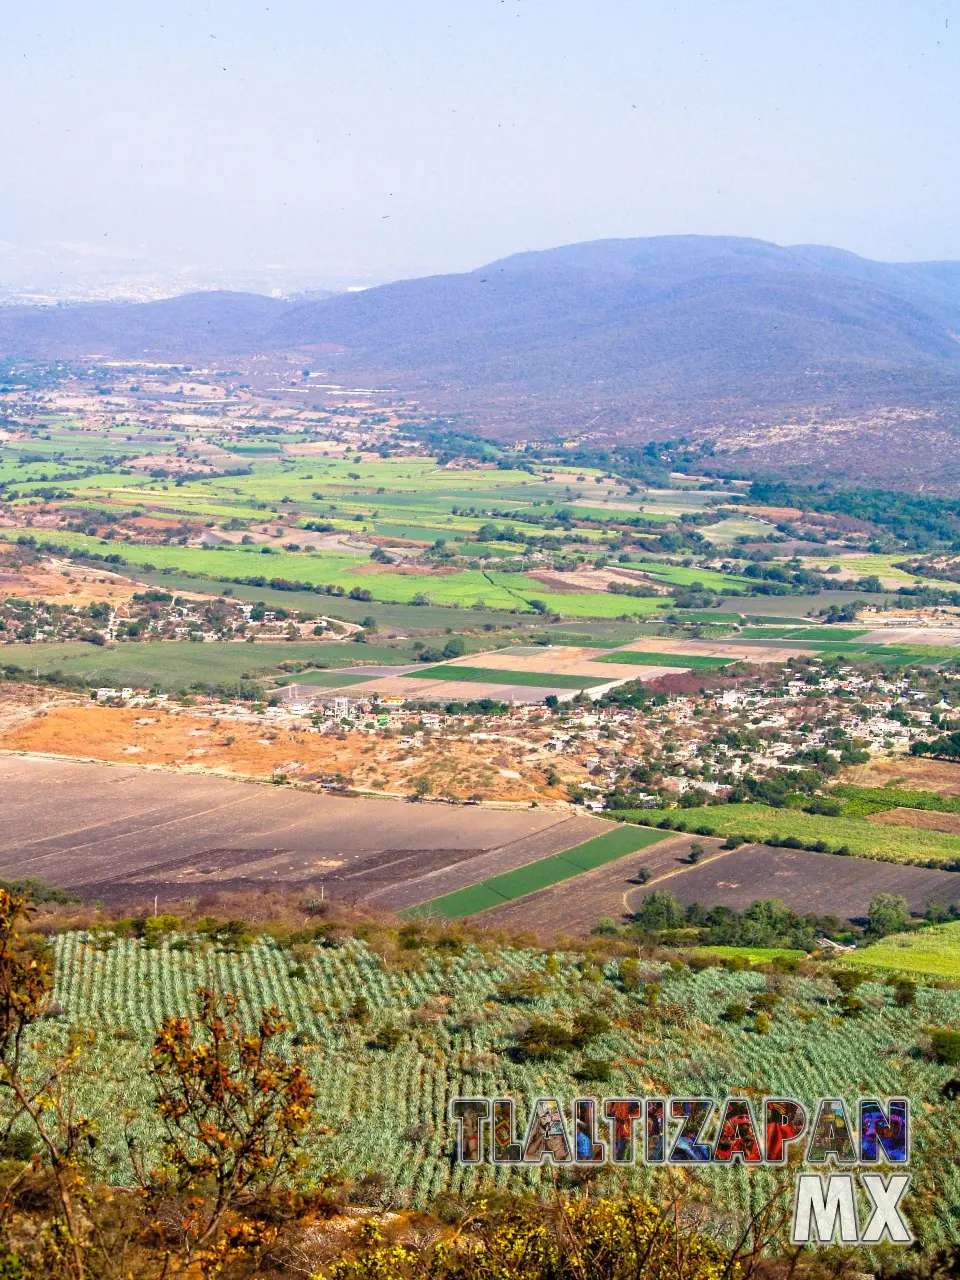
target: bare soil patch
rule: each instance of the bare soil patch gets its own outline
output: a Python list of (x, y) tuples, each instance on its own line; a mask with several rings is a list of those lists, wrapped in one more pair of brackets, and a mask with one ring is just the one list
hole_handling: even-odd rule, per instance
[[(921, 913), (929, 902), (948, 903), (960, 900), (960, 874), (843, 857), (750, 845), (733, 851), (721, 850), (721, 841), (699, 836), (707, 857), (695, 864), (688, 863), (691, 836), (677, 836), (606, 866), (477, 916), (482, 924), (528, 930), (546, 939), (557, 935), (584, 936), (605, 916), (623, 924), (638, 908), (646, 894), (655, 890), (671, 891), (682, 904), (725, 905), (742, 911), (757, 899), (778, 897), (798, 913), (814, 912), (854, 920), (864, 920), (871, 898), (882, 892), (904, 895), (912, 911)], [(643, 887), (634, 883), (637, 868), (643, 866), (652, 877)]]
[(127, 579), (105, 571), (83, 568), (71, 562), (68, 568), (63, 562), (49, 561), (28, 565), (0, 565), (0, 598), (11, 597), (34, 600), (43, 600), (55, 604), (86, 605), (94, 601), (107, 601), (114, 604), (126, 603), (140, 587)]
[(628, 895), (628, 906), (634, 911), (647, 893), (654, 888), (669, 889), (685, 906), (696, 902), (705, 906), (726, 905), (742, 911), (756, 899), (777, 898), (799, 913), (811, 912), (854, 920), (864, 919), (871, 900), (878, 892), (904, 896), (913, 912), (921, 913), (930, 901), (945, 904), (960, 900), (960, 873), (932, 870), (864, 859), (754, 845), (746, 845), (691, 866), (663, 881), (638, 888)]
[(869, 816), (868, 821), (889, 825), (908, 827), (925, 830), (930, 830), (956, 834), (960, 834), (960, 815), (908, 808), (895, 808), (882, 813), (877, 813)]

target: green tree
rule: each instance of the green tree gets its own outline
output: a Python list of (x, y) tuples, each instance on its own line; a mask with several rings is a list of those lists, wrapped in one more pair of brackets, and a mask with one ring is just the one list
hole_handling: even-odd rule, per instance
[(909, 907), (904, 897), (887, 893), (879, 893), (869, 903), (867, 931), (872, 937), (881, 937), (907, 929), (910, 919)]
[(668, 890), (653, 890), (644, 899), (633, 919), (644, 928), (653, 931), (679, 927), (683, 922), (683, 909), (674, 895)]

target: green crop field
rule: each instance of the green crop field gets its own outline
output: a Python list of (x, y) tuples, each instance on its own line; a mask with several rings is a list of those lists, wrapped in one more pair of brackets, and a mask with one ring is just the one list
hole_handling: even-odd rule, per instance
[[(910, 1095), (916, 1119), (913, 1168), (937, 1194), (914, 1199), (913, 1225), (929, 1247), (960, 1243), (960, 1168), (941, 1139), (945, 1116), (939, 1090), (952, 1071), (913, 1052), (920, 1027), (960, 1025), (960, 993), (921, 985), (914, 1009), (898, 1009), (884, 984), (866, 982), (862, 1016), (840, 1019), (820, 980), (796, 977), (764, 1036), (724, 1020), (723, 1011), (732, 1001), (747, 1005), (766, 985), (765, 974), (709, 968), (701, 972), (646, 960), (643, 965), (662, 988), (660, 1007), (652, 1012), (619, 982), (616, 960), (590, 972), (578, 956), (559, 952), (554, 974), (547, 971), (544, 952), (501, 945), (494, 951), (468, 946), (460, 956), (423, 949), (407, 964), (390, 963), (353, 938), (297, 957), (266, 936), (238, 954), (184, 936), (151, 948), (133, 939), (95, 948), (81, 932), (54, 938), (56, 1014), (37, 1026), (28, 1053), (62, 1053), (76, 1027), (88, 1028), (71, 1086), (77, 1109), (96, 1123), (98, 1140), (89, 1157), (96, 1177), (126, 1186), (132, 1183), (128, 1139), (135, 1139), (149, 1162), (158, 1160), (160, 1134), (147, 1067), (149, 1046), (163, 1017), (188, 1013), (197, 986), (236, 993), (244, 1022), (253, 1023), (261, 1006), (275, 1004), (298, 1033), (285, 1035), (282, 1048), (303, 1066), (315, 1089), (317, 1123), (306, 1134), (308, 1175), (336, 1168), (355, 1180), (375, 1168), (409, 1203), (420, 1207), (445, 1190), (466, 1199), (489, 1180), (501, 1188), (550, 1191), (556, 1174), (548, 1166), (521, 1170), (460, 1165), (450, 1159), (449, 1101), (456, 1095), (517, 1097), (520, 1125), (527, 1123), (527, 1098), (583, 1096), (577, 1076), (587, 1056), (611, 1063), (607, 1096), (633, 1096), (640, 1078), (661, 1096), (792, 1095), (809, 1106), (828, 1089), (833, 1097)], [(770, 1174), (736, 1165), (690, 1172), (727, 1232), (737, 1235), (771, 1192)], [(601, 1009), (611, 1024), (586, 1047), (546, 1061), (524, 1061), (512, 1052), (518, 1019), (539, 1015), (571, 1025), (576, 1011)], [(638, 1162), (617, 1171), (616, 1189), (667, 1195), (662, 1172)], [(499, 984), (533, 973), (543, 976), (545, 993), (520, 1004), (498, 990)], [(371, 1047), (378, 1029), (397, 1026), (403, 1037), (393, 1051)], [(371, 1011), (365, 1027), (346, 1015), (361, 995)]]
[(869, 633), (864, 629), (839, 627), (794, 627), (769, 625), (765, 626), (743, 627), (739, 634), (742, 639), (787, 640), (795, 640), (800, 642), (821, 641), (832, 643), (843, 643), (854, 640)]
[(359, 686), (368, 681), (382, 678), (382, 671), (375, 674), (364, 674), (363, 666), (358, 666), (348, 672), (326, 671), (311, 671), (300, 673), (290, 677), (290, 682), (300, 685), (334, 689)]
[(877, 970), (900, 970), (914, 975), (935, 976), (947, 978), (960, 978), (960, 921), (921, 928), (907, 933), (891, 935), (844, 958), (845, 962)]
[(720, 669), (731, 664), (734, 659), (675, 653), (628, 650), (618, 650), (598, 657), (595, 661), (648, 666), (670, 666), (678, 668), (702, 669), (709, 670)]
[(356, 662), (409, 663), (417, 660), (413, 650), (348, 643), (323, 643), (165, 642), (128, 642), (111, 649), (78, 642), (0, 645), (0, 668), (7, 664), (46, 676), (54, 672), (110, 687), (156, 688), (168, 692), (177, 692), (197, 684), (230, 685), (237, 681), (269, 679), (283, 674), (282, 662), (307, 662), (321, 666), (347, 666)]
[(507, 670), (448, 664), (442, 664), (410, 672), (409, 676), (427, 679), (464, 681), (482, 683), (565, 689), (584, 689), (607, 683), (602, 679), (569, 675), (527, 671)]
[[(852, 818), (811, 815), (798, 810), (771, 807), (759, 804), (724, 804), (677, 811), (677, 820), (687, 831), (718, 836), (739, 835), (751, 841), (773, 844), (789, 837), (811, 844), (822, 840), (830, 851), (845, 845), (851, 855), (891, 862), (947, 866), (960, 861), (960, 836), (903, 827), (883, 826)], [(650, 820), (638, 811), (610, 815), (633, 821)]]
[(893, 554), (839, 555), (833, 557), (814, 554), (803, 558), (808, 566), (824, 571), (833, 566), (839, 567), (843, 574), (851, 574), (860, 577), (876, 576), (905, 584), (918, 581), (915, 576), (895, 567), (896, 562), (907, 559), (906, 553)]
[[(531, 579), (531, 585), (523, 584), (516, 594), (527, 604), (538, 599), (549, 611), (557, 613), (566, 618), (579, 618), (618, 619), (622, 617), (649, 617), (671, 607), (672, 601), (649, 597), (632, 597), (603, 592), (563, 593), (550, 591)], [(497, 579), (523, 576), (490, 573), (489, 577)]]
[(709, 589), (720, 591), (724, 588), (741, 588), (755, 585), (755, 580), (735, 574), (728, 574), (706, 569), (668, 565), (659, 562), (643, 561), (631, 561), (628, 567), (637, 569), (660, 581), (681, 586), (690, 586), (694, 583), (699, 583)]
[(282, 591), (265, 586), (238, 584), (222, 579), (210, 579), (169, 572), (150, 571), (137, 574), (144, 582), (172, 591), (220, 594), (226, 593), (240, 600), (261, 601), (272, 607), (276, 606), (304, 613), (307, 617), (326, 616), (358, 623), (371, 614), (382, 629), (396, 628), (405, 635), (424, 630), (459, 629), (489, 623), (515, 627), (534, 620), (537, 615), (513, 616), (506, 610), (479, 609), (465, 616), (462, 610), (453, 606), (400, 604), (351, 600), (348, 596), (329, 596), (308, 591)]
[(864, 788), (840, 783), (831, 790), (831, 795), (843, 801), (842, 817), (859, 818), (896, 808), (909, 808), (947, 813), (960, 813), (960, 796), (946, 796), (930, 791), (909, 790), (892, 787), (876, 788)]
[(431, 900), (408, 910), (405, 914), (436, 915), (446, 918), (462, 918), (540, 890), (611, 862), (667, 838), (667, 834), (650, 828), (620, 827), (559, 854), (540, 859), (511, 871)]
[(350, 569), (369, 562), (365, 556), (336, 553), (317, 554), (280, 552), (262, 554), (258, 548), (207, 549), (165, 545), (147, 545), (118, 540), (106, 540), (61, 530), (47, 532), (22, 528), (0, 531), (0, 540), (11, 541), (25, 534), (58, 547), (101, 556), (117, 554), (132, 565), (151, 565), (159, 569), (170, 568), (221, 578), (262, 576), (287, 578), (317, 585), (340, 581)]

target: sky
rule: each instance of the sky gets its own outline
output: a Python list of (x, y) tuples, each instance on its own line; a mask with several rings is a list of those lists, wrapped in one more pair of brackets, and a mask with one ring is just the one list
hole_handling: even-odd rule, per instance
[(783, 243), (826, 243), (885, 260), (960, 259), (960, 0), (400, 0), (211, 0), (4, 0), (0, 64), (0, 288), (120, 281), (138, 274), (168, 282), (192, 279), (344, 285), (471, 268), (514, 252), (591, 239), (685, 233), (749, 235)]

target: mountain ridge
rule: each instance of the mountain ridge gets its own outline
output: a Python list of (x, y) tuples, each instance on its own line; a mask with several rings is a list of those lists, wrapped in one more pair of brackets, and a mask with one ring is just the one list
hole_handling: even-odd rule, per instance
[(460, 413), (493, 436), (571, 435), (590, 427), (624, 439), (714, 431), (724, 423), (792, 421), (798, 414), (832, 418), (902, 410), (929, 414), (950, 433), (960, 430), (960, 262), (880, 263), (826, 245), (785, 246), (739, 237), (666, 236), (637, 239), (609, 239), (518, 253), (467, 272), (404, 280), (310, 302), (213, 291), (142, 304), (74, 304), (53, 309), (0, 307), (0, 356), (43, 358), (98, 355), (193, 361), (274, 351), (302, 351), (336, 378), (373, 377), (439, 411)]

